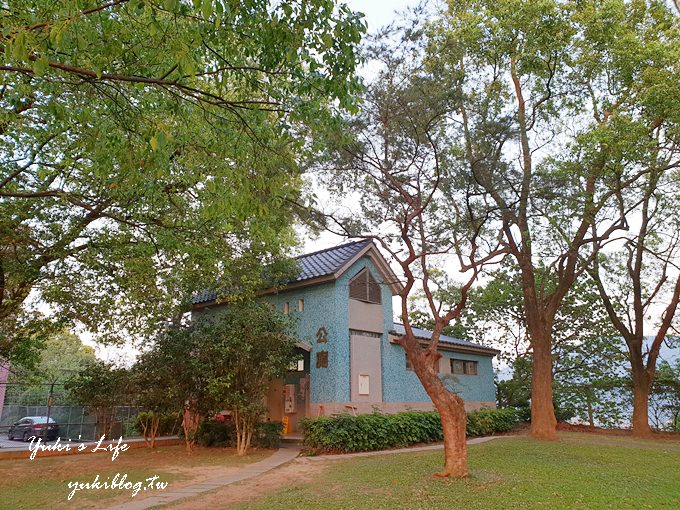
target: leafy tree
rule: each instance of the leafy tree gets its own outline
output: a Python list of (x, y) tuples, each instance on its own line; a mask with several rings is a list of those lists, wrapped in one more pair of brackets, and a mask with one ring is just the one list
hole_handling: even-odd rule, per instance
[[(663, 167), (673, 164), (680, 164), (676, 154), (664, 151), (651, 155), (639, 163), (649, 169), (648, 175), (636, 186), (624, 192), (625, 199), (634, 204), (637, 215), (631, 225), (619, 251), (608, 254), (595, 245), (596, 255), (590, 273), (597, 284), (600, 295), (612, 323), (627, 345), (633, 385), (633, 412), (632, 423), (634, 434), (642, 436), (650, 434), (649, 417), (649, 393), (655, 377), (656, 367), (661, 347), (677, 323), (676, 313), (680, 299), (680, 275), (673, 276), (680, 254), (680, 223), (678, 219), (680, 204), (678, 197), (680, 190), (677, 174), (666, 173)], [(656, 329), (654, 338), (648, 343), (645, 333), (650, 321)], [(675, 118), (680, 121), (680, 114)]]
[(196, 438), (202, 417), (216, 412), (216, 406), (209, 398), (207, 386), (208, 368), (203, 366), (198, 354), (202, 346), (199, 338), (191, 334), (196, 325), (173, 324), (159, 333), (151, 350), (141, 356), (135, 370), (139, 375), (140, 396), (150, 408), (165, 407), (167, 402), (171, 406), (175, 406), (182, 412), (182, 425), (185, 442), (188, 452), (191, 452), (196, 442)]
[(650, 389), (650, 408), (651, 414), (654, 424), (657, 429), (666, 429), (671, 431), (680, 432), (680, 360), (676, 360), (674, 364), (663, 359), (659, 364), (655, 374), (655, 378)]
[(141, 426), (143, 436), (148, 447), (155, 448), (157, 438), (162, 420), (173, 413), (177, 418), (182, 410), (182, 402), (176, 398), (175, 392), (169, 390), (175, 383), (177, 375), (173, 370), (174, 366), (168, 363), (164, 357), (156, 355), (156, 351), (151, 350), (141, 354), (132, 368), (131, 373), (132, 382), (134, 389), (134, 403), (144, 410), (138, 417), (138, 422)]
[[(14, 370), (34, 370), (41, 358), (41, 352), (49, 338), (60, 332), (63, 327), (61, 323), (38, 312), (34, 311), (29, 314), (20, 312), (13, 321), (11, 331), (0, 329), (0, 358), (12, 366)], [(0, 322), (3, 327), (7, 322)]]
[(298, 357), (295, 351), (295, 340), (291, 335), (292, 323), (289, 317), (272, 309), (268, 303), (246, 302), (232, 305), (198, 321), (193, 332), (201, 346), (197, 354), (206, 370), (207, 388), (210, 399), (216, 403), (216, 409), (229, 409), (236, 428), (237, 455), (244, 455), (250, 447), (253, 433), (257, 424), (266, 410), (264, 403), (271, 381), (276, 378), (283, 377)]
[[(583, 275), (572, 287), (556, 315), (553, 327), (552, 355), (553, 361), (552, 371), (555, 411), (561, 420), (575, 416), (593, 425), (613, 426), (621, 423), (623, 410), (621, 402), (627, 399), (628, 388), (625, 357), (621, 340), (602, 305), (593, 281)], [(499, 382), (499, 386), (507, 395), (499, 396), (499, 404), (517, 406), (502, 401), (519, 392), (527, 405), (531, 395), (523, 391), (531, 388), (532, 351), (522, 299), (522, 287), (520, 271), (506, 261), (501, 268), (489, 273), (490, 280), (470, 293), (469, 303), (461, 320), (471, 340), (502, 348), (501, 359), (507, 360), (514, 369), (511, 382)]]
[(531, 436), (554, 440), (556, 421), (553, 408), (552, 359), (555, 319), (568, 293), (594, 258), (592, 244), (603, 244), (627, 226), (631, 207), (620, 192), (649, 173), (648, 159), (656, 161), (659, 172), (677, 166), (678, 70), (678, 24), (664, 1), (567, 1), (547, 0), (539, 2), (474, 0), (451, 2), (429, 26), (427, 69), (457, 96), (449, 111), (451, 136), (459, 140), (454, 149), (462, 167), (469, 173), (468, 185), (488, 202), (488, 228), (494, 241), (499, 236), (519, 267), (522, 285), (522, 300), (533, 354)]
[(499, 408), (515, 408), (521, 411), (519, 416), (526, 421), (530, 420), (531, 376), (531, 359), (527, 356), (522, 356), (514, 359), (511, 364), (512, 370), (512, 377), (508, 379), (496, 380), (497, 396), (497, 404)]
[(307, 135), (318, 127), (326, 130), (338, 109), (351, 108), (358, 84), (353, 75), (358, 60), (354, 49), (365, 29), (360, 16), (332, 0), (282, 2), (218, 0), (133, 0), (60, 2), (21, 0), (1, 10), (0, 65), (0, 334), (1, 355), (15, 357), (15, 345), (21, 341), (21, 314), (30, 322), (34, 312), (26, 306), (29, 294), (49, 304), (60, 318), (79, 321), (106, 339), (152, 332), (160, 318), (174, 317), (185, 306), (192, 292), (210, 287), (248, 290), (258, 283), (261, 260), (271, 261), (293, 242), (292, 217), (304, 200), (301, 193), (301, 171), (314, 146)]
[[(462, 212), (476, 207), (474, 196), (463, 191), (454, 199), (442, 195), (439, 183), (459, 178), (446, 157), (446, 148), (450, 143), (445, 127), (444, 106), (449, 99), (438, 86), (419, 72), (420, 57), (401, 31), (384, 36), (385, 41), (395, 36), (399, 42), (384, 45), (379, 42), (372, 48), (370, 55), (379, 71), (363, 98), (364, 106), (360, 114), (348, 121), (347, 139), (330, 141), (327, 170), (328, 182), (339, 197), (351, 192), (359, 194), (360, 209), (353, 209), (348, 216), (340, 210), (330, 215), (325, 227), (348, 236), (376, 239), (399, 269), (400, 287), (397, 293), (400, 303), (399, 313), (403, 321), (405, 333), (399, 340), (417, 376), (441, 417), (445, 451), (444, 469), (436, 476), (458, 478), (467, 476), (466, 429), (465, 402), (438, 375), (440, 337), (450, 323), (458, 318), (465, 306), (470, 289), (481, 266), (499, 254), (492, 244), (480, 243), (480, 222), (469, 218)], [(432, 335), (430, 341), (423, 345), (415, 336), (412, 326), (424, 323), (421, 313), (413, 319), (411, 313), (413, 296), (421, 296)], [(464, 273), (464, 281), (453, 284), (440, 269), (448, 260)]]
[(104, 435), (109, 439), (116, 414), (116, 407), (130, 403), (133, 397), (134, 387), (129, 369), (118, 367), (101, 360), (96, 360), (91, 362), (73, 378), (66, 382), (66, 389), (71, 393), (72, 397), (76, 402), (89, 407), (94, 411), (96, 418), (96, 435)]
[(37, 404), (36, 398), (43, 399), (48, 393), (50, 385), (55, 384), (61, 405), (65, 404), (69, 394), (61, 391), (65, 382), (72, 378), (96, 360), (94, 349), (82, 343), (79, 337), (67, 330), (62, 330), (48, 337), (40, 351), (40, 360), (32, 369), (20, 368), (14, 368), (8, 382), (10, 383), (6, 398), (13, 403)]
[[(531, 411), (530, 401), (531, 397), (531, 389), (532, 359), (530, 354), (514, 359), (511, 366), (513, 370), (512, 377), (508, 379), (500, 380), (496, 381), (497, 395), (497, 403), (500, 408), (514, 408), (518, 413), (520, 419), (526, 421), (530, 421)], [(571, 402), (561, 400), (559, 391), (556, 389), (554, 394), (555, 398), (553, 402), (557, 421), (567, 421), (575, 417), (576, 411)]]
[(183, 427), (187, 448), (191, 452), (202, 419), (224, 410), (230, 410), (237, 432), (237, 453), (242, 456), (249, 449), (254, 428), (264, 411), (263, 402), (271, 381), (284, 375), (296, 357), (294, 347), (296, 342), (289, 334), (292, 326), (290, 318), (274, 310), (266, 303), (243, 301), (230, 304), (223, 309), (201, 312), (191, 324), (169, 329), (159, 336), (152, 350), (141, 357), (139, 371), (148, 373), (147, 398), (168, 409), (173, 407), (183, 409)]

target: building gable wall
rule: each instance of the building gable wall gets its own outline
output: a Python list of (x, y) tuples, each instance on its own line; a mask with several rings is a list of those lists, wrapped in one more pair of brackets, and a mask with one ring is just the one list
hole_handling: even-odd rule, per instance
[[(319, 404), (332, 403), (349, 403), (351, 399), (350, 329), (365, 330), (381, 334), (381, 349), (384, 365), (384, 346), (388, 340), (388, 333), (392, 327), (392, 296), (390, 286), (383, 281), (379, 272), (368, 256), (363, 256), (347, 269), (336, 281), (317, 285), (282, 291), (261, 297), (266, 301), (274, 304), (279, 311), (283, 310), (284, 304), (289, 303), (290, 314), (297, 320), (297, 337), (312, 347), (311, 356), (310, 378), (311, 382), (310, 395), (311, 402)], [(367, 268), (381, 285), (382, 305), (368, 304), (349, 299), (349, 283), (363, 268)], [(316, 368), (316, 358), (319, 351), (328, 351), (328, 368)], [(319, 343), (316, 337), (320, 327), (324, 327), (327, 333), (327, 342)], [(304, 299), (304, 312), (298, 312), (297, 307), (298, 299)], [(376, 318), (376, 313), (381, 313), (380, 317)]]
[[(334, 282), (330, 282), (313, 286), (300, 288), (263, 296), (262, 299), (274, 304), (282, 312), (285, 303), (289, 303), (290, 315), (295, 319), (297, 339), (311, 346), (310, 365), (310, 401), (315, 402), (335, 402), (346, 401), (349, 393), (349, 382), (345, 370), (347, 353), (344, 345), (348, 330), (347, 305), (338, 291)], [(317, 368), (317, 354), (324, 351), (328, 353), (328, 368)], [(304, 311), (300, 312), (298, 306), (298, 299), (304, 299)], [(323, 341), (324, 337), (321, 328), (325, 330), (325, 341), (319, 342), (318, 334)]]

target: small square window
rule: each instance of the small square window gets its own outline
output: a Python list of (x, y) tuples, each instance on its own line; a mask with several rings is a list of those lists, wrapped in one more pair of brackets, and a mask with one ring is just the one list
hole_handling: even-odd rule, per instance
[(298, 302), (298, 312), (303, 312), (304, 310), (304, 306), (305, 304), (304, 299), (299, 299)]
[(303, 372), (304, 370), (304, 359), (300, 359), (295, 362), (293, 362), (289, 368), (289, 371), (298, 372)]
[(300, 372), (304, 371), (304, 359), (300, 359), (291, 363), (289, 367), (289, 371), (296, 372)]
[(286, 316), (287, 315), (290, 313), (290, 306), (289, 302), (285, 302), (283, 306), (283, 312)]
[(320, 351), (316, 353), (316, 368), (327, 368), (328, 366), (328, 351)]
[(478, 361), (470, 361), (454, 359), (451, 359), (451, 372), (456, 375), (478, 375)]

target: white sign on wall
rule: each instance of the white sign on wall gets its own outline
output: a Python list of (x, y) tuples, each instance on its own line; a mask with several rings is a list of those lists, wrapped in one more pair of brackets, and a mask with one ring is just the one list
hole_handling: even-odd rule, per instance
[(366, 374), (360, 374), (358, 382), (358, 391), (359, 395), (369, 395), (370, 391), (370, 376)]

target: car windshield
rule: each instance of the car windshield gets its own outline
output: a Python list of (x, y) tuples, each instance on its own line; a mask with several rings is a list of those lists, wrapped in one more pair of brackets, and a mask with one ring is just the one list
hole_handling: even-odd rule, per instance
[[(43, 424), (47, 423), (48, 418), (43, 416), (39, 417), (27, 417), (22, 419), (19, 423), (24, 423)], [(54, 419), (50, 417), (49, 419), (49, 423), (56, 423)]]

